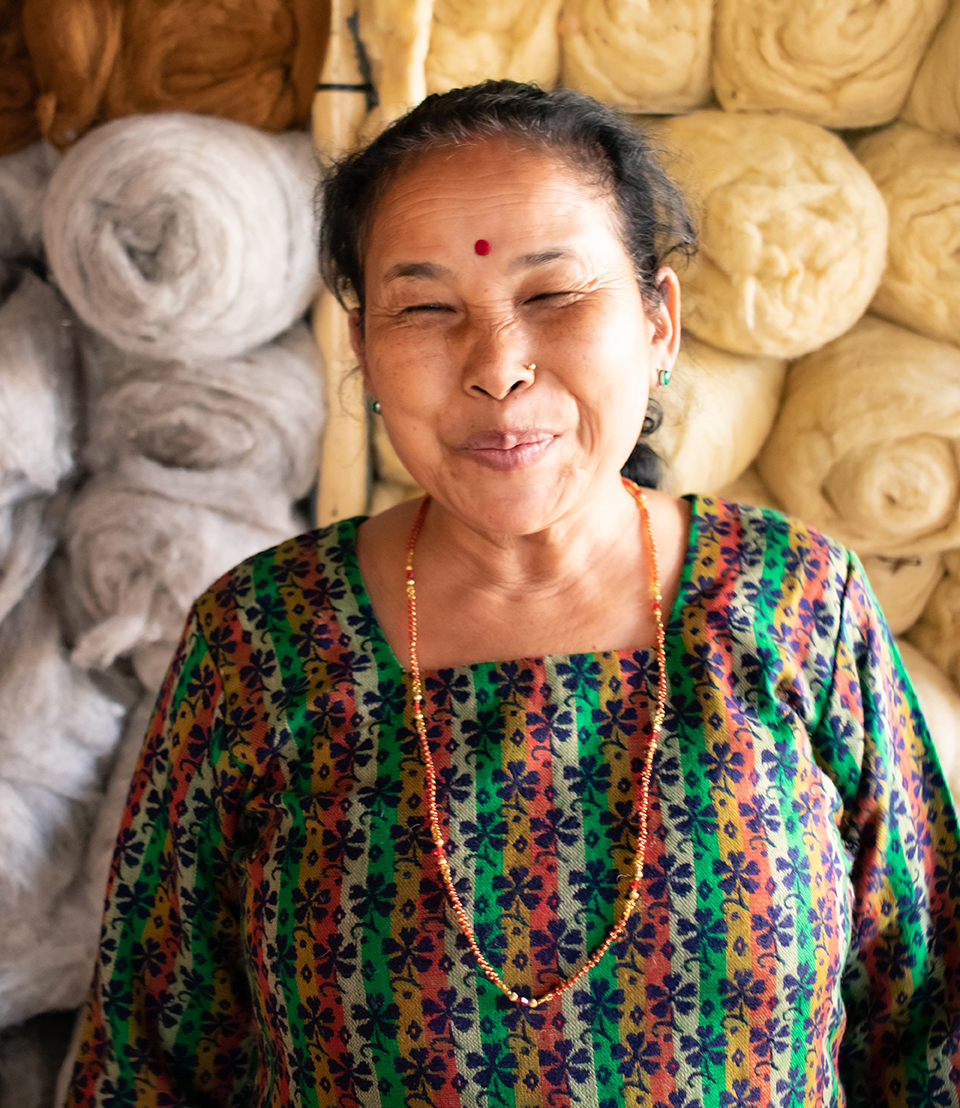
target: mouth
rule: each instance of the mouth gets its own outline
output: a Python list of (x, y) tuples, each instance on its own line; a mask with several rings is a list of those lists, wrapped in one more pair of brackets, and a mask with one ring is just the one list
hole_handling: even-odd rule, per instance
[(461, 445), (461, 452), (485, 467), (497, 470), (509, 470), (522, 468), (538, 462), (558, 437), (556, 433), (543, 429), (513, 429), (505, 431), (483, 431), (470, 436)]

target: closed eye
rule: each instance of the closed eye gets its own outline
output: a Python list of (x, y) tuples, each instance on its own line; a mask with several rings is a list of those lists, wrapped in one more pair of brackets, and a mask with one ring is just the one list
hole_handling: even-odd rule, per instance
[(449, 311), (453, 310), (449, 305), (441, 303), (426, 303), (407, 306), (401, 310), (404, 313), (433, 312)]
[(526, 303), (544, 302), (553, 301), (559, 301), (572, 298), (575, 294), (570, 291), (557, 291), (555, 292), (546, 292), (538, 294), (528, 298)]

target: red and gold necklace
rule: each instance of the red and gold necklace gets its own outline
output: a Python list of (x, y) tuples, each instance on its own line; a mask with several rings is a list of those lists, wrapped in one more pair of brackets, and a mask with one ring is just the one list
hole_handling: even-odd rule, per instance
[(651, 737), (641, 776), (639, 803), (639, 833), (633, 876), (620, 918), (591, 956), (570, 976), (538, 998), (526, 998), (506, 984), (482, 953), (471, 924), (453, 883), (436, 801), (436, 773), (427, 737), (425, 719), (422, 711), (423, 695), (417, 651), (417, 615), (413, 562), (415, 545), (426, 514), (429, 496), (422, 501), (407, 543), (406, 577), (411, 683), (413, 715), (425, 765), (426, 797), (430, 827), (443, 883), (459, 927), (485, 976), (512, 1002), (535, 1008), (551, 1001), (572, 987), (594, 968), (623, 933), (631, 916), (639, 904), (645, 852), (647, 843), (649, 794), (653, 763), (665, 713), (666, 689), (665, 635), (661, 611), (662, 596), (656, 546), (644, 493), (634, 493), (641, 514), (651, 567), (651, 599), (655, 622), (658, 670), (658, 690)]

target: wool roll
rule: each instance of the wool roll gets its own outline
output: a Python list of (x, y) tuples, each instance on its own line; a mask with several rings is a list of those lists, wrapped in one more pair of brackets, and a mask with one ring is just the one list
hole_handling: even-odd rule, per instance
[[(218, 576), (244, 558), (297, 532), (300, 528), (287, 507), (272, 509), (276, 526), (253, 523), (237, 516), (231, 518), (214, 509), (160, 494), (159, 487), (145, 492), (137, 469), (97, 475), (90, 480), (70, 506), (65, 526), (69, 589), (86, 618), (72, 655), (78, 665), (106, 668), (118, 657), (150, 643), (176, 643), (191, 601)], [(248, 496), (255, 501), (266, 493), (248, 481)]]
[[(59, 630), (55, 598), (40, 581), (0, 626), (0, 968), (0, 1026), (34, 1013), (22, 1009), (23, 992), (30, 993), (29, 982), (12, 983), (9, 975), (21, 973), (11, 956), (11, 928), (17, 919), (35, 921), (48, 915), (82, 869), (93, 812), (100, 797), (120, 728), (124, 707), (100, 690), (88, 674), (70, 663)], [(49, 1000), (34, 1011), (49, 1006)]]
[(313, 481), (317, 471), (317, 447), (324, 417), (323, 380), (318, 347), (310, 329), (300, 322), (276, 341), (231, 359), (196, 363), (158, 362), (123, 353), (102, 340), (85, 343), (85, 360), (91, 393), (84, 460), (94, 472), (116, 466), (129, 457), (141, 456), (168, 469), (196, 470), (207, 476), (221, 470), (242, 471), (270, 484), (291, 500), (304, 496)]
[(791, 365), (779, 416), (757, 462), (760, 474), (787, 509), (862, 554), (880, 553), (892, 557), (937, 553), (960, 544), (960, 472), (957, 465), (960, 442), (960, 349), (929, 339), (869, 315), (842, 337)]
[(35, 142), (22, 150), (0, 158), (0, 258), (33, 260), (41, 258), (43, 254), (41, 211), (43, 198), (50, 177), (59, 159), (57, 152), (45, 142)]
[(903, 111), (904, 118), (925, 128), (960, 138), (960, 67), (956, 64), (960, 53), (960, 1), (952, 0), (947, 15), (937, 30), (919, 69)]
[(227, 0), (139, 0), (135, 5), (118, 0), (24, 0), (24, 28), (41, 89), (37, 110), (43, 135), (58, 148), (69, 145), (102, 120), (149, 112), (181, 111), (223, 117), (263, 130), (278, 131), (306, 124), (329, 27), (329, 0), (249, 0), (241, 5)]
[(705, 105), (711, 92), (710, 63), (713, 1), (705, 0), (565, 0), (559, 25), (561, 38), (563, 83), (629, 111), (660, 113), (684, 112)]
[(952, 550), (944, 556), (945, 574), (935, 587), (920, 618), (909, 631), (906, 637), (914, 645), (960, 688), (960, 550)]
[(771, 358), (752, 358), (721, 351), (686, 335), (670, 384), (653, 394), (664, 415), (660, 429), (649, 438), (649, 443), (666, 463), (662, 487), (673, 495), (714, 492), (738, 478), (754, 460), (770, 430), (777, 413), (786, 370), (785, 362)]
[(175, 113), (130, 117), (101, 126), (71, 148), (52, 176), (44, 204), (44, 238), (48, 259), (57, 283), (83, 320), (122, 349), (157, 359), (191, 360), (230, 357), (260, 345), (288, 328), (302, 314), (317, 288), (313, 194), (316, 175), (311, 143), (307, 134), (267, 135), (231, 121)]
[(54, 550), (59, 536), (58, 517), (62, 511), (61, 503), (55, 512), (50, 509), (57, 499), (38, 496), (21, 500), (0, 510), (0, 622), (19, 603), (42, 571)]
[(866, 555), (862, 560), (870, 582), (893, 633), (898, 636), (908, 630), (920, 617), (934, 589), (945, 573), (942, 556), (936, 553), (921, 556), (893, 558), (882, 555)]
[(55, 291), (29, 271), (19, 270), (17, 286), (0, 308), (0, 507), (25, 497), (53, 493), (59, 482), (73, 467), (72, 443), (75, 413), (76, 353), (70, 314)]
[(26, 147), (39, 136), (35, 107), (37, 92), (34, 70), (24, 35), (22, 20), (23, 0), (0, 0), (0, 155), (8, 154)]
[(427, 92), (442, 92), (488, 79), (510, 79), (533, 82), (548, 88), (556, 84), (560, 66), (560, 51), (557, 30), (557, 17), (562, 0), (500, 0), (493, 4), (478, 4), (471, 0), (435, 0), (425, 72)]
[(889, 211), (888, 262), (870, 310), (935, 338), (960, 343), (960, 140), (932, 134), (907, 123), (900, 122), (859, 142), (856, 153), (879, 188)]
[(356, 28), (378, 101), (367, 116), (362, 129), (362, 141), (372, 140), (382, 128), (420, 102), (426, 96), (426, 62), (431, 34), (434, 0), (358, 0), (356, 7)]
[(815, 0), (800, 4), (787, 0), (717, 0), (713, 77), (717, 97), (727, 111), (753, 110), (782, 111), (814, 123), (839, 128), (872, 126), (892, 120), (900, 110), (928, 42), (944, 11), (946, 0), (899, 0), (895, 3), (865, 5), (855, 0)]
[(761, 114), (732, 114), (704, 110), (660, 124), (656, 132), (668, 142), (667, 163), (701, 211), (701, 249), (683, 275), (683, 324), (701, 339), (723, 349), (741, 353), (793, 358), (815, 349), (846, 331), (866, 309), (880, 281), (886, 256), (887, 214), (883, 199), (869, 175), (837, 137), (807, 122)]
[(752, 506), (772, 508), (778, 511), (783, 511), (783, 507), (766, 485), (760, 476), (754, 463), (736, 479), (720, 488), (716, 495), (724, 499), (738, 503)]
[(960, 807), (960, 693), (955, 685), (919, 650), (908, 641), (898, 640), (898, 646), (937, 752), (946, 781), (956, 804)]
[(230, 0), (140, 0), (125, 7), (122, 42), (106, 90), (106, 117), (111, 119), (142, 112), (184, 111), (227, 118), (270, 132), (306, 125), (329, 31), (330, 0)]

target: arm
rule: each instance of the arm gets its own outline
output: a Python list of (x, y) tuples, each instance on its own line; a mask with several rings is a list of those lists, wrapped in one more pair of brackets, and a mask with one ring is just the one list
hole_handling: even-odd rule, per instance
[(960, 868), (957, 819), (928, 734), (892, 638), (855, 559), (850, 558), (831, 688), (815, 740), (844, 801), (842, 830), (852, 864), (853, 900), (850, 945), (841, 987), (848, 1019), (839, 1054), (840, 1074), (851, 1108), (950, 1108), (960, 1103)]
[(224, 1108), (242, 1103), (252, 1040), (252, 1022), (239, 929), (239, 896), (232, 858), (237, 845), (242, 779), (231, 762), (222, 733), (223, 687), (194, 611), (162, 689), (133, 781), (111, 869), (99, 953), (92, 990), (84, 1014), (83, 1035), (66, 1102), (69, 1108), (174, 1108)]

